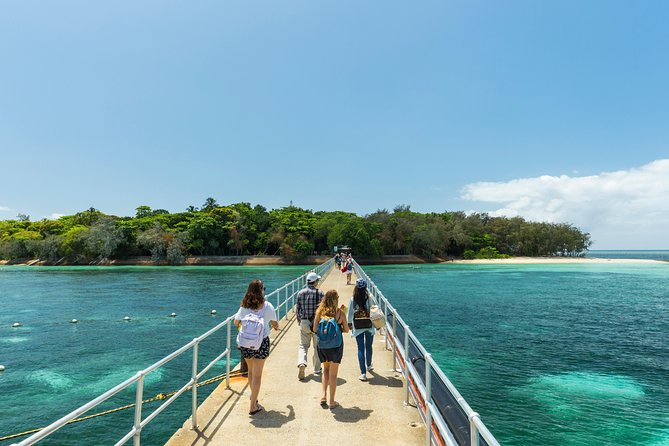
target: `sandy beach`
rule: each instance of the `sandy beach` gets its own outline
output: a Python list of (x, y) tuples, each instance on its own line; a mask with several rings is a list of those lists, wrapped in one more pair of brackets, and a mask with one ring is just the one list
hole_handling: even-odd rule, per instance
[(615, 263), (623, 264), (638, 263), (667, 263), (659, 260), (637, 259), (619, 259), (597, 258), (573, 257), (513, 257), (502, 259), (485, 259), (463, 260), (456, 260), (450, 261), (447, 263), (479, 264), (592, 264)]

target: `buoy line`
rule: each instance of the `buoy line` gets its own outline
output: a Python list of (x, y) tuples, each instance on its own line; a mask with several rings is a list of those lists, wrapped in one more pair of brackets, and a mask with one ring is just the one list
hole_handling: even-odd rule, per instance
[[(101, 412), (78, 418), (70, 421), (65, 424), (71, 424), (114, 413), (134, 407), (134, 403)], [(0, 442), (28, 435), (41, 431), (45, 427), (42, 427), (6, 436), (0, 437)], [(177, 393), (177, 390), (169, 393), (160, 393), (153, 397), (142, 401), (142, 404), (146, 404), (161, 400), (167, 399)], [(225, 379), (225, 374), (222, 374), (204, 381), (197, 384), (198, 389), (199, 388)], [(232, 377), (242, 376), (241, 370), (231, 371), (229, 376)], [(192, 385), (185, 390), (190, 392), (192, 389)]]

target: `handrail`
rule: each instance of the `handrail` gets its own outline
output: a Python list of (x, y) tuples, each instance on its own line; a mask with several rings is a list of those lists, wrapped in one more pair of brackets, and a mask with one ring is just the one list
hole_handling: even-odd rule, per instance
[[(197, 381), (218, 362), (224, 357), (226, 358), (226, 386), (229, 390), (231, 339), (231, 327), (235, 315), (231, 315), (222, 322), (193, 340), (104, 393), (54, 422), (31, 436), (12, 446), (26, 446), (31, 445), (43, 439), (89, 410), (137, 382), (134, 426), (115, 445), (121, 446), (133, 437), (135, 446), (141, 446), (141, 430), (181, 395), (188, 390), (192, 390), (192, 410), (191, 423), (192, 429), (197, 429)], [(145, 377), (152, 372), (191, 349), (193, 350), (192, 375), (188, 382), (150, 414), (142, 419), (143, 386)], [(225, 350), (198, 372), (198, 354), (199, 344), (210, 336), (224, 327), (227, 327), (227, 340)], [(277, 306), (277, 319), (281, 320), (280, 313), (281, 307), (285, 307), (284, 317), (294, 306), (296, 293), (306, 285), (307, 272), (302, 275), (278, 288), (265, 296), (267, 301), (276, 294)], [(332, 258), (322, 264), (315, 267), (313, 271), (324, 277), (331, 272)], [(281, 290), (285, 290), (285, 299), (281, 302)]]
[[(355, 260), (353, 266), (357, 277), (364, 278), (368, 284), (368, 290), (373, 302), (382, 307), (385, 319), (386, 348), (392, 347), (394, 359), (393, 369), (398, 363), (405, 378), (407, 393), (404, 403), (408, 403), (409, 392), (411, 393), (421, 416), (426, 424), (426, 442), (428, 446), (432, 444), (454, 446), (478, 446), (482, 443), (488, 446), (501, 446), (482, 421), (478, 413), (474, 412), (421, 343), (405, 321), (401, 317), (397, 311)], [(443, 414), (435, 397), (434, 389), (435, 384), (441, 384), (452, 400), (456, 402), (464, 420), (468, 421), (468, 431), (455, 434), (452, 430), (448, 417)], [(425, 362), (424, 373), (420, 373), (414, 362), (420, 359)], [(416, 358), (410, 357), (411, 345), (420, 356)], [(399, 337), (398, 328), (402, 330), (403, 338)]]

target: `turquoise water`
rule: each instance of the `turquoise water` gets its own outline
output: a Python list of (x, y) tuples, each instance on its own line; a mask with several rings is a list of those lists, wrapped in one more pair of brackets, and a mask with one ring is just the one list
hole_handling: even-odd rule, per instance
[(669, 264), (648, 265), (628, 264), (596, 265), (444, 265), (366, 267), (367, 272), (393, 303), (464, 397), (504, 445), (669, 445)]
[[(529, 265), (443, 265), (369, 266), (367, 270), (482, 419), (504, 445), (669, 445), (669, 263), (665, 264)], [(191, 340), (235, 311), (247, 283), (254, 277), (264, 278), (270, 290), (303, 273), (304, 267), (66, 268), (0, 267), (0, 362), (8, 368), (0, 377), (3, 405), (0, 411), (0, 436), (48, 424)], [(111, 444), (131, 428), (133, 411), (128, 411), (61, 429), (43, 444)], [(162, 444), (189, 416), (189, 398), (182, 397), (146, 429), (142, 444)], [(159, 372), (148, 376), (145, 395), (174, 390), (189, 378), (191, 357), (187, 355)], [(203, 347), (203, 356), (213, 357), (214, 347), (225, 348), (222, 335)], [(105, 408), (133, 402), (133, 393), (118, 394)], [(25, 324), (19, 329), (10, 328), (15, 320)], [(130, 323), (121, 320), (126, 314), (134, 318)], [(218, 317), (208, 314), (212, 308), (218, 309)], [(67, 322), (74, 317), (80, 321), (76, 326)], [(166, 317), (174, 310), (176, 318)], [(212, 374), (224, 371), (223, 365)]]
[(590, 250), (585, 257), (594, 258), (628, 259), (664, 260), (669, 260), (669, 250), (629, 250), (625, 251), (617, 250)]
[[(173, 268), (149, 267), (64, 267), (60, 268), (0, 267), (0, 363), (7, 367), (0, 375), (0, 393), (2, 400), (0, 411), (0, 436), (47, 425), (96, 397), (200, 335), (236, 311), (248, 283), (254, 278), (263, 278), (269, 291), (304, 273), (305, 267), (195, 267)], [(40, 444), (67, 445), (113, 444), (131, 429), (134, 409), (63, 428)], [(162, 392), (175, 391), (189, 380), (193, 354), (188, 353), (147, 376), (144, 393), (147, 398)], [(143, 431), (142, 444), (153, 445), (163, 444), (183, 423), (189, 415), (190, 394), (181, 397)], [(225, 349), (225, 329), (200, 345), (201, 367)], [(134, 387), (95, 409), (91, 413), (134, 402)], [(224, 363), (219, 364), (205, 378), (226, 372)], [(203, 400), (215, 386), (206, 386), (198, 391)], [(153, 403), (144, 412), (145, 417), (158, 406)], [(11, 328), (16, 321), (24, 325), (19, 328)], [(73, 318), (79, 319), (78, 325), (68, 323)], [(233, 355), (236, 364), (239, 360), (235, 349)], [(216, 309), (218, 314), (211, 317), (211, 309)], [(133, 319), (129, 322), (122, 320), (127, 315)], [(178, 313), (176, 318), (167, 317), (173, 312)]]

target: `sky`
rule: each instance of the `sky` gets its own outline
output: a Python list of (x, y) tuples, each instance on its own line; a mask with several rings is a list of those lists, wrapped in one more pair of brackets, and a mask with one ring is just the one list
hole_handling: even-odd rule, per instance
[(407, 203), (416, 212), (464, 211), (523, 217), (533, 221), (568, 222), (591, 234), (594, 249), (669, 249), (669, 26), (669, 3), (663, 0), (625, 1), (477, 1), (252, 1), (20, 1), (0, 0), (0, 219), (14, 219), (20, 212), (36, 220), (72, 214), (93, 207), (112, 215), (133, 215), (140, 204), (176, 212), (214, 197), (220, 203), (250, 202), (272, 209), (294, 204), (307, 209), (351, 211), (361, 215)]

